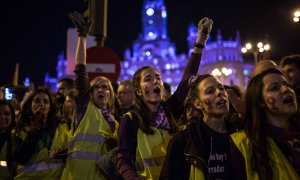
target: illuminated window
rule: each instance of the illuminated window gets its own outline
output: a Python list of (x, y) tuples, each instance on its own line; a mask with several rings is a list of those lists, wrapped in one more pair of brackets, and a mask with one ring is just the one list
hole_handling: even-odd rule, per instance
[(150, 37), (152, 37), (154, 35), (153, 32), (149, 32), (148, 35)]
[(125, 68), (128, 68), (129, 67), (129, 63), (127, 61), (123, 63)]
[(165, 10), (163, 10), (161, 14), (162, 18), (166, 18), (167, 16), (167, 14)]
[(154, 10), (152, 8), (148, 8), (146, 12), (146, 13), (148, 16), (152, 16), (154, 14)]
[(168, 62), (165, 66), (166, 69), (169, 70), (170, 70), (171, 66)]
[(243, 74), (244, 76), (248, 76), (249, 74), (249, 72), (246, 68), (244, 71), (243, 69)]
[(145, 54), (146, 56), (150, 56), (151, 54), (151, 52), (150, 51), (146, 51)]

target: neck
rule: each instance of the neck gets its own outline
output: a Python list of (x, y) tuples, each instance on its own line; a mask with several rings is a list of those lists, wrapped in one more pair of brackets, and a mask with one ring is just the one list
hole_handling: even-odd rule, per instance
[(161, 103), (146, 103), (146, 104), (148, 107), (152, 112), (156, 112), (157, 111), (160, 104)]
[(221, 116), (205, 115), (204, 113), (203, 121), (212, 129), (217, 132), (222, 133), (226, 133), (227, 131), (225, 126), (225, 122), (224, 117), (226, 116)]
[(108, 105), (104, 104), (96, 104), (97, 107), (103, 109), (108, 109)]
[(133, 105), (128, 105), (126, 106), (124, 105), (119, 107), (122, 109), (129, 110), (132, 106)]
[(289, 129), (290, 127), (290, 122), (289, 120), (290, 116), (288, 116), (284, 114), (285, 115), (281, 115), (275, 114), (267, 113), (266, 117), (269, 123), (277, 127), (279, 127), (285, 129)]

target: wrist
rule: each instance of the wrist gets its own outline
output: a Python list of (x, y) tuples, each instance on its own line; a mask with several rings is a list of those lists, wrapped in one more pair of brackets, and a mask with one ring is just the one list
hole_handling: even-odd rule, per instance
[(202, 54), (203, 50), (203, 48), (200, 48), (194, 47), (193, 52), (195, 54)]
[(204, 46), (205, 48), (206, 44), (206, 43), (208, 39), (208, 34), (200, 33), (198, 36), (197, 41), (196, 39), (195, 45), (199, 44)]
[(194, 48), (203, 49), (206, 47), (204, 45), (199, 43), (195, 43), (194, 46)]

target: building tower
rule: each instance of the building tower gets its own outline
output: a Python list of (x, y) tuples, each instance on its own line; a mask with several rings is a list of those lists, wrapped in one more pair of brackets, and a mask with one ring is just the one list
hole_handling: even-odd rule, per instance
[(121, 73), (119, 81), (132, 78), (135, 71), (139, 68), (143, 66), (148, 65), (153, 66), (161, 72), (163, 77), (163, 81), (169, 83), (174, 91), (175, 87), (176, 88), (181, 78), (183, 73), (182, 69), (180, 69), (180, 65), (186, 66), (186, 55), (176, 56), (176, 48), (174, 44), (170, 42), (167, 32), (167, 13), (165, 5), (163, 0), (145, 0), (143, 5), (142, 14), (142, 32), (137, 40), (133, 44), (132, 48), (125, 51), (124, 56), (124, 60), (121, 67)]

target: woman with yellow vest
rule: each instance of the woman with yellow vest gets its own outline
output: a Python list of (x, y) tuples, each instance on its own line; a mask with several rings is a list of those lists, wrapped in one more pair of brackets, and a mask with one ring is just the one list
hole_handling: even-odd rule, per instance
[(233, 166), (234, 179), (267, 179), (265, 180), (278, 179), (282, 180), (291, 179), (300, 179), (300, 134), (299, 107), (297, 107), (296, 96), (285, 76), (278, 70), (273, 68), (265, 71), (253, 77), (248, 84), (245, 100), (246, 105), (245, 120), (245, 130), (231, 135), (232, 141), (230, 151)]
[(18, 164), (15, 179), (59, 179), (63, 170), (64, 164), (60, 153), (64, 152), (67, 148), (68, 133), (69, 131), (66, 123), (60, 123), (55, 114), (55, 105), (54, 105), (49, 91), (45, 89), (38, 89), (33, 93), (25, 103), (21, 113), (21, 117), (17, 124), (16, 130), (13, 133), (13, 139), (16, 144), (16, 151), (14, 155), (14, 160)]
[(115, 143), (117, 138), (118, 123), (114, 118), (112, 114), (114, 110), (114, 104), (115, 100), (113, 88), (110, 81), (106, 78), (102, 76), (99, 76), (93, 79), (89, 85), (86, 69), (86, 37), (90, 30), (93, 21), (89, 19), (87, 21), (77, 12), (69, 14), (69, 16), (75, 25), (79, 33), (76, 58), (75, 75), (75, 79), (74, 83), (77, 94), (75, 98), (76, 104), (76, 115), (70, 135), (68, 143), (68, 154), (64, 171), (61, 179), (65, 180), (70, 179), (88, 180), (101, 179), (106, 178), (105, 174), (101, 171), (97, 165), (97, 160), (111, 149), (110, 144), (105, 143), (107, 139), (115, 138)]
[(158, 179), (165, 158), (167, 146), (172, 133), (177, 132), (177, 127), (175, 121), (183, 112), (183, 103), (188, 93), (189, 88), (188, 84), (190, 77), (196, 75), (199, 67), (203, 49), (205, 45), (212, 27), (212, 19), (204, 18), (199, 22), (198, 33), (199, 35), (196, 41), (194, 50), (184, 72), (182, 79), (173, 95), (169, 99), (164, 102), (163, 96), (164, 94), (164, 88), (161, 75), (159, 71), (153, 67), (149, 66), (142, 67), (136, 71), (133, 78), (133, 82), (135, 94), (134, 110), (123, 116), (120, 127), (119, 134), (118, 169), (124, 179)]
[(12, 163), (12, 158), (14, 150), (11, 131), (15, 126), (15, 114), (12, 106), (8, 101), (4, 100), (0, 100), (0, 179), (12, 179), (13, 177), (14, 163)]
[(173, 136), (169, 144), (166, 159), (161, 172), (160, 177), (161, 180), (169, 180), (178, 179), (182, 180), (191, 179), (195, 180), (210, 179), (231, 179), (231, 172), (229, 154), (230, 134), (231, 134), (237, 131), (236, 125), (232, 123), (231, 119), (228, 119), (229, 107), (229, 102), (227, 94), (224, 87), (217, 78), (209, 74), (205, 74), (197, 77), (193, 80), (189, 95), (190, 101), (193, 105), (193, 107), (201, 111), (203, 116), (196, 116), (190, 119), (185, 130), (179, 132)]

